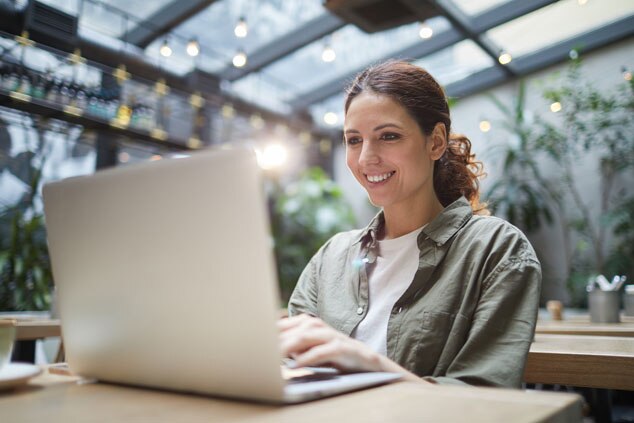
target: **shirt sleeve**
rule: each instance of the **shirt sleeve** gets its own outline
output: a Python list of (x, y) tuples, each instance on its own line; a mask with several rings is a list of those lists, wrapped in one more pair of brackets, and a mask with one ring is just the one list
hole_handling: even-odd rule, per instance
[(301, 274), (290, 298), (288, 306), (288, 312), (289, 316), (293, 316), (301, 314), (309, 314), (314, 316), (318, 315), (317, 303), (318, 295), (318, 276), (323, 254), (323, 246), (311, 259)]
[(536, 259), (529, 257), (509, 257), (498, 265), (484, 280), (482, 286), (482, 293), (474, 314), (471, 329), (463, 346), (443, 377), (425, 377), (430, 382), (445, 384), (462, 384), (492, 386), (519, 387), (522, 380), (527, 356), (534, 334), (541, 287), (541, 267)]

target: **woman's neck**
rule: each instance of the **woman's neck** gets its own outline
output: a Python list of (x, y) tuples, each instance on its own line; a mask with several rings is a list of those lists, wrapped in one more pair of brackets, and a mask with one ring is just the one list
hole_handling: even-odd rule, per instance
[(381, 239), (393, 239), (407, 234), (425, 225), (433, 220), (444, 208), (438, 199), (434, 196), (432, 201), (430, 201), (417, 207), (396, 207), (384, 208), (384, 213), (385, 223), (383, 232), (380, 236)]

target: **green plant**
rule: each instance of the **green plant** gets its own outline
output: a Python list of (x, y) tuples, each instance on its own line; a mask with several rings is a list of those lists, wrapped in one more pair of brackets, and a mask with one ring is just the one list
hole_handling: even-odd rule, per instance
[(549, 189), (549, 185), (543, 179), (538, 163), (540, 150), (535, 141), (536, 137), (533, 124), (527, 118), (527, 113), (525, 109), (525, 84), (522, 80), (519, 86), (519, 90), (514, 102), (510, 107), (494, 96), (489, 96), (492, 102), (505, 118), (499, 124), (512, 139), (495, 149), (494, 153), (501, 155), (503, 175), (494, 182), (486, 194), (486, 198), (493, 212), (503, 214), (510, 222), (528, 232), (534, 231), (540, 228), (543, 223), (552, 223), (552, 214), (551, 209), (553, 201), (558, 201), (558, 196), (556, 192)]
[[(49, 310), (51, 300), (52, 278), (45, 233), (44, 218), (38, 205), (42, 180), (42, 170), (46, 155), (44, 151), (44, 132), (43, 125), (38, 125), (34, 128), (37, 135), (35, 151), (26, 151), (11, 157), (12, 141), (5, 122), (0, 119), (0, 173), (7, 170), (25, 184), (27, 190), (16, 203), (0, 206), (0, 310)], [(30, 128), (24, 128), (26, 134)]]
[[(562, 201), (558, 205), (563, 230), (570, 228), (578, 237), (573, 247), (568, 235), (566, 245), (569, 251), (569, 286), (578, 303), (586, 294), (578, 285), (585, 285), (588, 277), (594, 274), (631, 271), (632, 249), (632, 198), (627, 198), (625, 189), (615, 192), (618, 180), (634, 168), (634, 85), (632, 81), (611, 90), (600, 90), (594, 85), (583, 80), (581, 69), (581, 61), (577, 59), (571, 62), (565, 75), (557, 79), (543, 94), (549, 102), (558, 102), (562, 109), (553, 123), (542, 120), (537, 145), (553, 159), (559, 171), (557, 176), (561, 192), (565, 192), (573, 207)], [(578, 165), (584, 157), (597, 158), (600, 183), (600, 198), (588, 198), (586, 189), (580, 185), (577, 177)], [(616, 238), (614, 250), (610, 252), (607, 243), (607, 235), (614, 230)], [(630, 265), (623, 264), (629, 260)]]
[(283, 302), (288, 300), (302, 271), (315, 252), (335, 233), (353, 228), (355, 224), (354, 216), (351, 208), (345, 200), (339, 187), (322, 169), (315, 167), (304, 172), (299, 179), (283, 188), (277, 184), (273, 194), (274, 201), (272, 217), (273, 234), (275, 241), (275, 254)]

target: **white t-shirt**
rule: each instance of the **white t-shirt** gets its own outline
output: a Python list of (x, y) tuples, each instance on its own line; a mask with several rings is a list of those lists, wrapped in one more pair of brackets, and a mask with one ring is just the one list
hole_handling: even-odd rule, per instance
[(378, 241), (378, 248), (376, 262), (367, 267), (369, 288), (369, 302), (366, 316), (359, 324), (353, 332), (352, 337), (363, 342), (379, 353), (386, 356), (387, 329), (389, 317), (393, 306), (411, 284), (419, 263), (419, 253), (417, 238), (423, 227), (400, 237), (388, 240)]

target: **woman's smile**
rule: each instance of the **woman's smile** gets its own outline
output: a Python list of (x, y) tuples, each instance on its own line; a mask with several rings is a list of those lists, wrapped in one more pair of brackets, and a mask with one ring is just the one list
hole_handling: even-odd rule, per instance
[(385, 183), (397, 172), (393, 171), (392, 172), (388, 172), (379, 174), (365, 174), (365, 176), (368, 182), (373, 185), (385, 184)]

